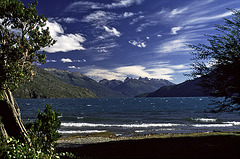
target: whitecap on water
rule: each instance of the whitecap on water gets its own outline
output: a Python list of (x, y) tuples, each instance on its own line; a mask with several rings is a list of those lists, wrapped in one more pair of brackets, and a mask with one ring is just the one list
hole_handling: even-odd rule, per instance
[(240, 125), (240, 122), (233, 121), (231, 122), (222, 122), (226, 124), (227, 124)]
[(117, 127), (134, 128), (140, 128), (157, 127), (167, 127), (182, 126), (186, 126), (182, 124), (165, 123), (150, 123), (134, 124), (102, 124), (86, 123), (61, 123), (61, 126), (68, 127)]
[(195, 127), (230, 127), (234, 125), (232, 124), (195, 124), (191, 126)]
[(192, 120), (204, 122), (216, 122), (218, 120), (214, 118), (191, 118)]

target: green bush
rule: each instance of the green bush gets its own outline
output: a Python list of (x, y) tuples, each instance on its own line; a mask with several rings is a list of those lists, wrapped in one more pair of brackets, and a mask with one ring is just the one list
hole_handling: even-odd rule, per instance
[(26, 125), (33, 147), (40, 149), (46, 153), (51, 154), (52, 154), (56, 146), (56, 142), (57, 140), (60, 136), (58, 132), (56, 131), (60, 128), (61, 122), (59, 117), (61, 114), (51, 109), (53, 108), (49, 105), (46, 105), (43, 113), (39, 111), (38, 114), (37, 118), (34, 122), (30, 122)]
[(57, 153), (55, 152), (56, 142), (60, 135), (57, 131), (60, 127), (61, 122), (59, 117), (61, 113), (54, 111), (50, 105), (46, 105), (43, 113), (39, 111), (38, 114), (37, 119), (33, 122), (28, 123), (26, 126), (27, 130), (28, 130), (29, 138), (24, 141), (20, 141), (15, 139), (16, 138), (9, 137), (6, 141), (2, 136), (2, 134), (0, 134), (0, 158), (17, 158), (22, 159), (20, 158), (35, 159), (47, 159), (52, 158), (50, 159), (67, 158), (72, 158), (76, 157), (73, 154), (69, 153)]

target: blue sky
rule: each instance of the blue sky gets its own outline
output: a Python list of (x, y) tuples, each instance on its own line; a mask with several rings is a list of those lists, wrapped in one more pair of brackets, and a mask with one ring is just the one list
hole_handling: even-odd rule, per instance
[[(189, 78), (183, 75), (191, 71), (190, 66), (191, 60), (190, 49), (186, 44), (192, 44), (205, 43), (206, 41), (204, 34), (215, 34), (214, 24), (221, 24), (224, 18), (231, 18), (231, 12), (225, 8), (240, 9), (240, 0), (110, 0), (40, 0), (37, 8), (40, 14), (44, 14), (48, 19), (47, 25), (50, 29), (52, 37), (58, 41), (52, 48), (44, 48), (47, 53), (47, 63), (39, 67), (50, 67), (78, 72), (82, 73), (96, 80), (104, 79), (115, 79), (124, 80), (127, 76), (132, 78), (145, 77), (171, 80), (170, 82), (179, 83), (184, 81)], [(22, 0), (26, 4), (32, 0)]]

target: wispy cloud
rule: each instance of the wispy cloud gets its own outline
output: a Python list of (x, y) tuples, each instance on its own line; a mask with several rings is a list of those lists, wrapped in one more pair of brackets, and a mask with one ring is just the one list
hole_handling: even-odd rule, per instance
[(58, 61), (56, 60), (52, 59), (54, 60), (46, 60), (47, 63), (56, 63)]
[(134, 65), (118, 67), (113, 69), (109, 69), (97, 68), (94, 66), (91, 68), (84, 68), (82, 69), (87, 70), (85, 74), (95, 79), (96, 80), (107, 79), (111, 80), (112, 79), (123, 80), (127, 77), (137, 78), (140, 77), (145, 77), (158, 79), (162, 79), (173, 80), (173, 75), (176, 73), (185, 72), (189, 71), (187, 66), (183, 64), (175, 65), (170, 65), (169, 62), (160, 62), (156, 63), (153, 63), (149, 65), (144, 66), (142, 65)]
[(81, 35), (83, 34), (65, 34), (64, 31), (63, 27), (58, 23), (55, 21), (52, 22), (48, 21), (47, 22), (47, 27), (49, 27), (50, 34), (53, 38), (54, 39), (58, 41), (53, 46), (49, 47), (44, 47), (46, 48), (42, 49), (50, 53), (61, 52), (66, 52), (74, 50), (85, 50), (85, 49), (82, 45), (82, 44), (86, 39)]
[(134, 14), (135, 13), (129, 12), (124, 12), (123, 17), (125, 18), (132, 17)]
[(183, 8), (176, 8), (171, 11), (169, 15), (170, 18), (174, 17), (180, 14), (182, 14), (189, 9), (187, 8), (189, 7), (185, 7)]
[(115, 0), (115, 2), (111, 3), (101, 3), (97, 2), (83, 1), (77, 1), (70, 4), (65, 10), (65, 11), (70, 12), (82, 12), (92, 9), (90, 10), (97, 9), (111, 9), (122, 8), (129, 7), (135, 4), (137, 5), (141, 4), (144, 0)]
[(191, 39), (189, 39), (183, 36), (181, 36), (176, 38), (175, 38), (171, 40), (168, 40), (163, 43), (158, 47), (157, 47), (156, 51), (160, 53), (169, 53), (184, 52), (192, 50), (186, 45), (189, 44), (190, 44)]
[(233, 14), (231, 13), (233, 12), (229, 11), (227, 12), (218, 14), (209, 16), (199, 17), (195, 17), (187, 21), (187, 24), (195, 24), (208, 23), (206, 22), (217, 20), (222, 18), (227, 17)]
[(106, 31), (107, 32), (111, 35), (114, 36), (120, 37), (121, 35), (122, 34), (118, 31), (117, 30), (117, 29), (113, 27), (112, 28), (106, 27), (108, 26), (103, 26), (103, 27)]
[(178, 31), (182, 29), (182, 27), (174, 27), (171, 29), (172, 33), (173, 34), (177, 34), (177, 30)]
[(63, 58), (60, 60), (64, 63), (69, 63), (73, 62), (71, 59), (67, 58)]
[(77, 68), (75, 67), (77, 66), (68, 66), (68, 68), (73, 69)]
[(131, 40), (128, 42), (134, 46), (136, 46), (140, 48), (145, 48), (147, 46), (146, 43), (140, 40), (141, 41)]
[(100, 11), (96, 11), (88, 15), (83, 18), (82, 22), (86, 22), (91, 23), (96, 26), (102, 25), (106, 25), (110, 22), (117, 19), (117, 15), (116, 14), (112, 12)]
[[(56, 20), (58, 22), (72, 23), (80, 22), (79, 21), (79, 20), (75, 18), (71, 17), (67, 17), (61, 18), (56, 17), (56, 18), (53, 19)], [(51, 19), (50, 17), (49, 20)]]

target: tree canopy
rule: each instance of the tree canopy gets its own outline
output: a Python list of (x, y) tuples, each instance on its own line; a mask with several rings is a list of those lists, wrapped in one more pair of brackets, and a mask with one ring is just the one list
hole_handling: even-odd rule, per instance
[(38, 52), (42, 48), (53, 45), (55, 42), (50, 35), (48, 26), (46, 28), (46, 23), (47, 19), (42, 15), (38, 15), (36, 8), (37, 1), (28, 5), (26, 8), (21, 1), (17, 0), (1, 0), (0, 3), (0, 92), (0, 99), (3, 99), (3, 93), (5, 89), (14, 90), (23, 79), (30, 79), (33, 75), (33, 70), (34, 62), (44, 63), (46, 56), (43, 51)]
[(190, 47), (195, 50), (191, 53), (194, 57), (194, 63), (192, 64), (193, 68), (192, 76), (197, 77), (202, 77), (202, 81), (200, 85), (204, 87), (209, 94), (215, 97), (224, 97), (224, 101), (218, 102), (219, 105), (216, 107), (215, 111), (229, 111), (240, 110), (240, 11), (232, 9), (232, 18), (228, 19), (224, 18), (223, 25), (215, 25), (215, 29), (219, 32), (219, 34), (213, 35), (206, 35), (209, 39), (207, 40), (210, 45), (201, 44), (195, 45), (190, 45)]

